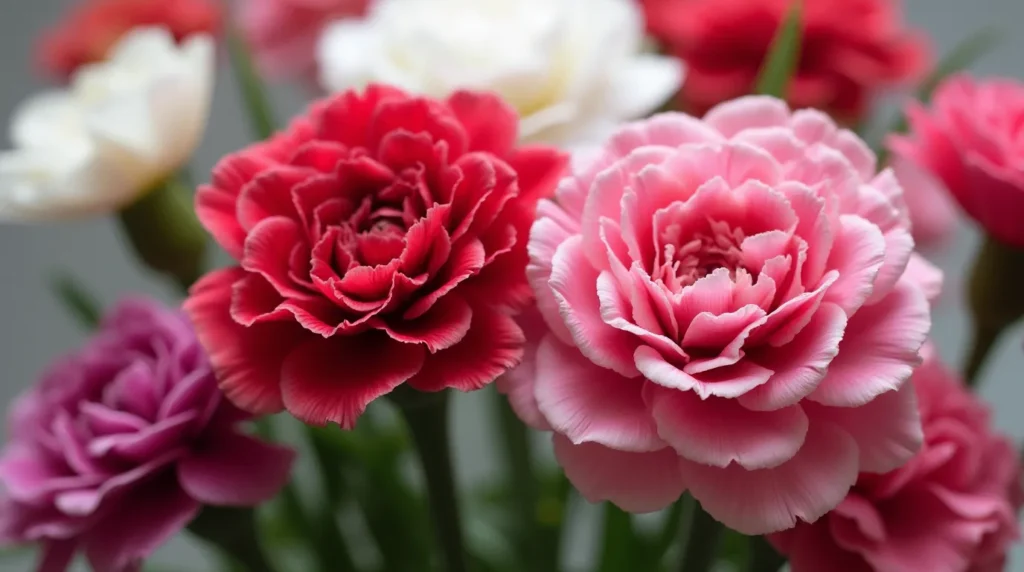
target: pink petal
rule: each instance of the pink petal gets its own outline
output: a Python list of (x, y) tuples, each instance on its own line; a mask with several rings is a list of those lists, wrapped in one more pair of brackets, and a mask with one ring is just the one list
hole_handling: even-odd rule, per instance
[[(559, 311), (559, 302), (548, 283), (553, 271), (552, 265), (557, 250), (573, 233), (554, 218), (539, 218), (532, 226), (528, 246), (530, 261), (526, 270), (527, 277), (536, 298), (536, 305), (549, 328), (565, 343), (572, 343), (572, 334), (568, 331)], [(560, 208), (552, 204), (548, 207), (553, 210)], [(538, 212), (543, 208), (546, 202), (542, 202)]]
[(734, 365), (720, 368), (698, 374), (691, 375), (666, 360), (659, 352), (648, 346), (639, 346), (636, 351), (634, 357), (637, 369), (650, 381), (667, 388), (682, 391), (692, 390), (705, 399), (710, 396), (733, 398), (740, 396), (765, 383), (771, 376), (773, 372), (746, 359)]
[(929, 302), (935, 303), (941, 294), (944, 280), (943, 271), (934, 265), (917, 253), (913, 253), (909, 260), (904, 274), (904, 278), (917, 285), (923, 292)]
[(791, 459), (803, 445), (808, 428), (808, 420), (802, 409), (796, 405), (768, 412), (757, 412), (746, 409), (735, 400), (712, 397), (703, 400), (694, 393), (669, 389), (648, 383), (644, 389), (644, 397), (657, 424), (658, 434), (675, 449), (678, 454), (693, 462), (723, 468), (734, 462), (747, 469), (759, 469), (775, 467)]
[(903, 279), (886, 298), (876, 304), (861, 308), (850, 320), (836, 358), (832, 361), (827, 376), (809, 398), (825, 405), (841, 407), (856, 407), (867, 403), (880, 394), (897, 389), (909, 378), (913, 370), (920, 362), (919, 351), (924, 343), (931, 324), (929, 305), (920, 289)]
[(537, 356), (535, 391), (538, 407), (555, 431), (562, 434), (576, 445), (592, 442), (619, 450), (640, 452), (657, 450), (665, 447), (647, 410), (641, 394), (642, 380), (625, 378), (610, 370), (599, 367), (588, 360), (575, 348), (560, 343), (552, 336), (548, 336), (541, 342)]
[(633, 363), (632, 354), (638, 343), (633, 335), (608, 325), (602, 318), (597, 290), (598, 271), (589, 263), (583, 250), (583, 236), (574, 235), (559, 246), (553, 261), (553, 270), (549, 283), (557, 301), (564, 322), (581, 352), (597, 365), (614, 370), (627, 377), (634, 377), (639, 374)]
[(775, 372), (768, 382), (737, 398), (743, 406), (755, 410), (772, 410), (795, 404), (815, 390), (827, 374), (830, 365), (836, 356), (847, 325), (846, 313), (835, 304), (823, 303), (809, 322), (793, 340), (783, 346), (751, 351), (748, 355), (749, 359)]
[(440, 391), (446, 388), (452, 388), (462, 391), (470, 391), (480, 389), (519, 364), (522, 359), (525, 340), (522, 331), (514, 319), (497, 309), (482, 306), (473, 309), (470, 331), (459, 344), (428, 356), (421, 370), (408, 381), (411, 386), (422, 391)]
[(790, 111), (784, 102), (775, 98), (763, 96), (747, 96), (717, 105), (706, 113), (704, 117), (704, 122), (717, 130), (726, 137), (731, 137), (746, 129), (783, 126), (789, 123)]
[(217, 373), (220, 386), (229, 400), (242, 408), (255, 414), (276, 413), (283, 408), (279, 384), (282, 363), (292, 350), (307, 334), (297, 324), (283, 323), (261, 324), (246, 328), (232, 320), (229, 311), (233, 283), (245, 276), (245, 272), (237, 267), (209, 273), (193, 286), (183, 307), (195, 325), (198, 338), (206, 350)]
[(861, 471), (875, 473), (886, 473), (904, 465), (921, 449), (924, 437), (913, 385), (905, 382), (898, 390), (882, 393), (866, 404), (856, 407), (826, 407), (810, 403), (805, 404), (806, 412), (814, 419), (823, 419), (840, 427), (852, 437), (858, 445)]
[(84, 541), (86, 554), (92, 569), (115, 572), (126, 571), (137, 565), (183, 529), (199, 512), (201, 504), (190, 498), (171, 478), (163, 477), (134, 488), (121, 499), (118, 506), (93, 528)]
[(556, 433), (553, 439), (555, 455), (570, 481), (589, 502), (610, 501), (624, 510), (635, 513), (653, 512), (666, 507), (676, 501), (686, 489), (680, 474), (675, 452), (670, 447), (657, 451), (640, 453), (619, 451), (594, 443), (575, 445), (565, 437)]
[(842, 215), (840, 219), (840, 223), (827, 265), (828, 268), (838, 270), (839, 278), (829, 289), (824, 300), (837, 304), (851, 316), (868, 298), (872, 292), (876, 278), (885, 260), (885, 239), (877, 226), (855, 215)]
[(280, 374), (283, 403), (288, 411), (304, 422), (317, 425), (333, 422), (346, 429), (351, 429), (368, 404), (377, 398), (390, 392), (417, 373), (423, 366), (426, 350), (423, 346), (395, 342), (382, 333), (367, 332), (354, 336), (338, 336), (328, 339), (309, 339), (288, 355)]
[(271, 500), (288, 481), (295, 456), (295, 452), (288, 448), (269, 444), (249, 436), (231, 431), (221, 431), (200, 440), (187, 456), (177, 464), (177, 474), (180, 485), (191, 497), (204, 504), (220, 506), (252, 506)]
[(765, 534), (791, 528), (800, 521), (813, 522), (838, 505), (856, 481), (858, 473), (856, 444), (851, 437), (837, 427), (822, 423), (811, 424), (802, 448), (791, 460), (774, 468), (749, 471), (736, 464), (723, 469), (692, 462), (679, 458), (683, 474), (692, 494), (711, 515), (730, 528), (747, 535)]

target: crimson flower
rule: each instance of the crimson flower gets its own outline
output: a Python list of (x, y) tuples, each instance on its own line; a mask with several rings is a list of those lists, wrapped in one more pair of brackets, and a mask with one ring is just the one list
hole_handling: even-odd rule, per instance
[(511, 316), (531, 298), (525, 275), (527, 234), (538, 199), (550, 195), (568, 159), (555, 149), (541, 146), (516, 147), (518, 117), (495, 95), (461, 91), (442, 101), (409, 95), (388, 86), (371, 86), (364, 92), (345, 92), (316, 103), (284, 132), (222, 160), (214, 170), (212, 183), (200, 188), (196, 198), (198, 218), (240, 265), (208, 274), (193, 288), (186, 307), (218, 373), (222, 389), (235, 404), (256, 414), (287, 410), (304, 422), (352, 427), (367, 404), (405, 383), (420, 391), (480, 389), (520, 361), (525, 337)]

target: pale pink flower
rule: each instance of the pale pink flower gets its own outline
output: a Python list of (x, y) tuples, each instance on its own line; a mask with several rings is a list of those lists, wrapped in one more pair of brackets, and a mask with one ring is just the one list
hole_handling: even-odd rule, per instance
[(956, 230), (957, 214), (957, 207), (945, 186), (929, 172), (911, 161), (898, 156), (893, 159), (891, 166), (903, 190), (903, 198), (911, 223), (912, 233), (918, 248), (932, 248), (939, 247), (953, 236)]
[(989, 409), (931, 354), (911, 378), (917, 393), (925, 440), (923, 448), (906, 466), (884, 475), (863, 473), (840, 506), (812, 525), (804, 524), (771, 537), (772, 542), (789, 557), (792, 572), (863, 572), (997, 572), (1005, 569), (1007, 551), (1020, 534), (1016, 516), (1022, 504), (1021, 467), (1012, 440), (993, 431)]
[(316, 47), (323, 29), (337, 19), (364, 15), (371, 0), (242, 0), (239, 5), (241, 24), (256, 55), (258, 62), (265, 73), (275, 77), (296, 76), (310, 76), (314, 72)]
[(688, 489), (714, 517), (742, 533), (757, 534), (790, 528), (800, 520), (812, 522), (840, 504), (861, 471), (885, 472), (903, 465), (919, 448), (922, 432), (909, 379), (930, 326), (927, 295), (937, 293), (937, 271), (915, 255), (897, 180), (889, 169), (876, 175), (876, 158), (861, 140), (816, 110), (791, 112), (783, 102), (767, 97), (747, 97), (715, 107), (703, 120), (681, 114), (664, 114), (623, 127), (597, 158), (562, 181), (554, 201), (542, 201), (531, 235), (529, 276), (549, 331), (523, 366), (533, 375), (512, 375), (501, 383), (523, 418), (534, 427), (553, 429), (556, 456), (577, 488), (591, 501), (608, 500), (631, 512), (657, 511)]

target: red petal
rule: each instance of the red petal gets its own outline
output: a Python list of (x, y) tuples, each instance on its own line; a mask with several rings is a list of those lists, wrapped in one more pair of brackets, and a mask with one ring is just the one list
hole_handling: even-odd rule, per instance
[(428, 133), (419, 132), (413, 133), (402, 129), (383, 135), (376, 154), (378, 160), (395, 172), (410, 170), (433, 172), (440, 170), (445, 163), (447, 156), (445, 152), (438, 148), (437, 144)]
[(305, 239), (295, 220), (276, 216), (262, 221), (251, 230), (246, 240), (241, 265), (245, 270), (261, 274), (283, 297), (309, 297), (311, 294), (292, 281), (290, 275), (292, 250), (295, 244)]
[(400, 319), (383, 327), (393, 340), (405, 343), (424, 343), (432, 353), (452, 347), (464, 339), (470, 328), (473, 313), (469, 305), (457, 295), (450, 295), (442, 298), (425, 313), (412, 321)]
[(357, 266), (348, 270), (337, 284), (338, 290), (360, 301), (370, 302), (385, 299), (390, 291), (400, 263), (399, 259), (385, 265), (372, 266)]
[(299, 147), (291, 158), (290, 163), (294, 166), (313, 169), (321, 173), (332, 173), (339, 162), (349, 157), (351, 153), (347, 147), (335, 142), (320, 140), (312, 140)]
[(523, 332), (511, 317), (492, 308), (481, 307), (473, 309), (473, 317), (470, 330), (461, 343), (428, 357), (421, 371), (408, 382), (420, 391), (439, 391), (449, 387), (464, 391), (480, 389), (517, 365), (522, 360), (525, 342)]
[(388, 393), (421, 370), (426, 350), (423, 346), (396, 342), (381, 332), (367, 332), (354, 336), (337, 336), (327, 339), (309, 340), (289, 356), (285, 363), (282, 378), (282, 387), (284, 403), (290, 413), (306, 423), (321, 425), (331, 421), (351, 430), (368, 404), (377, 398)]
[(237, 218), (243, 228), (250, 230), (266, 218), (280, 216), (298, 220), (297, 213), (292, 200), (292, 192), (295, 187), (317, 174), (314, 170), (303, 168), (284, 166), (278, 166), (260, 173), (242, 190), (237, 203)]
[(318, 114), (318, 134), (319, 138), (340, 143), (350, 148), (362, 147), (369, 148), (368, 141), (371, 123), (378, 107), (388, 101), (406, 99), (410, 97), (400, 90), (389, 86), (371, 84), (361, 93), (355, 90), (348, 91), (337, 95), (327, 100)]
[(485, 258), (485, 252), (482, 244), (479, 240), (465, 241), (454, 249), (447, 263), (432, 282), (439, 285), (436, 289), (425, 295), (407, 309), (403, 316), (406, 319), (414, 319), (428, 310), (440, 298), (470, 277), (478, 273), (483, 266)]
[(370, 125), (368, 147), (373, 152), (378, 152), (386, 136), (400, 130), (415, 134), (424, 133), (430, 135), (434, 142), (446, 142), (449, 157), (458, 157), (464, 154), (467, 148), (467, 137), (462, 125), (454, 115), (441, 103), (421, 97), (402, 100), (393, 100), (382, 102), (376, 109)]
[(286, 320), (292, 316), (287, 312), (278, 307), (285, 300), (274, 287), (262, 275), (255, 273), (248, 273), (233, 284), (230, 310), (231, 318), (240, 325), (248, 327), (257, 323)]
[(514, 150), (505, 159), (511, 168), (516, 171), (519, 181), (519, 203), (535, 203), (541, 199), (553, 196), (556, 187), (566, 172), (570, 159), (569, 155), (553, 147), (539, 146), (525, 146)]
[(242, 189), (261, 172), (271, 167), (273, 162), (256, 153), (243, 152), (225, 157), (214, 167), (211, 184), (199, 186), (195, 199), (195, 207), (198, 218), (219, 244), (234, 258), (240, 258), (245, 237), (245, 232), (237, 218), (237, 202)]
[(447, 98), (447, 104), (462, 124), (469, 138), (469, 151), (484, 151), (502, 157), (512, 150), (518, 137), (518, 116), (515, 110), (500, 98), (490, 93), (459, 90)]
[(444, 222), (447, 218), (450, 207), (446, 205), (437, 205), (429, 210), (425, 217), (416, 222), (408, 231), (405, 237), (406, 248), (401, 257), (401, 271), (408, 276), (415, 276), (421, 274), (434, 275), (448, 259), (452, 250), (450, 239), (444, 227)]
[(452, 210), (448, 225), (452, 230), (450, 234), (453, 242), (467, 234), (471, 236), (478, 234), (492, 224), (507, 203), (517, 195), (518, 190), (515, 173), (508, 165), (485, 154), (475, 153), (463, 157), (444, 173), (439, 187), (450, 190)]
[(301, 340), (308, 336), (297, 324), (284, 322), (276, 322), (245, 327), (232, 320), (229, 309), (231, 303), (232, 285), (246, 275), (244, 271), (237, 267), (209, 273), (193, 286), (184, 307), (195, 327), (198, 338), (206, 350), (217, 374), (219, 383), (226, 396), (236, 405), (255, 414), (268, 414), (280, 411), (283, 407), (279, 383), (283, 360)]

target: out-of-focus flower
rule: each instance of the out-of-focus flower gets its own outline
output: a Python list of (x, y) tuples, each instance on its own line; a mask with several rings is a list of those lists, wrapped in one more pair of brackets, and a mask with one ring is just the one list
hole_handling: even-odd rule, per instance
[(529, 278), (550, 331), (522, 367), (533, 368), (533, 375), (511, 376), (502, 384), (525, 422), (554, 429), (555, 454), (572, 482), (589, 500), (609, 500), (631, 512), (662, 509), (687, 489), (714, 518), (743, 533), (761, 534), (816, 520), (841, 502), (861, 471), (887, 472), (904, 464), (920, 447), (921, 428), (909, 379), (931, 324), (925, 290), (935, 292), (935, 271), (915, 255), (896, 177), (888, 169), (876, 175), (876, 158), (861, 140), (816, 110), (791, 112), (781, 100), (750, 96), (718, 106), (702, 120), (681, 114), (663, 114), (621, 128), (594, 162), (562, 180), (554, 201), (541, 201), (531, 234)]
[(481, 388), (520, 361), (525, 340), (510, 314), (531, 298), (525, 275), (527, 239), (537, 200), (550, 195), (567, 161), (554, 147), (517, 147), (517, 118), (513, 110), (494, 95), (461, 91), (442, 101), (412, 95), (378, 84), (361, 93), (350, 90), (319, 102), (282, 134), (221, 160), (210, 184), (199, 188), (196, 208), (201, 221), (241, 266), (208, 274), (193, 289), (186, 306), (219, 374), (222, 388), (238, 406), (260, 414), (286, 409), (304, 422), (321, 424), (331, 421), (350, 429), (369, 403), (404, 384), (428, 392), (454, 388), (465, 391)]
[(316, 63), (315, 58), (316, 47), (323, 29), (335, 19), (364, 15), (370, 0), (245, 0), (239, 3), (240, 22), (262, 69), (271, 76), (279, 77), (308, 75), (314, 72)]
[(655, 110), (677, 90), (682, 78), (682, 66), (672, 59), (643, 53), (643, 16), (633, 0), (379, 0), (365, 19), (339, 21), (325, 31), (319, 50), (320, 75), (325, 88), (338, 91), (376, 81), (387, 82), (412, 92), (441, 97), (461, 88), (497, 91), (521, 116), (520, 135), (528, 140), (565, 144), (585, 144), (603, 136), (623, 120), (639, 118)]
[(844, 501), (837, 508), (814, 524), (805, 524), (771, 537), (772, 542), (789, 558), (793, 572), (860, 572), (867, 571), (890, 572), (998, 572), (1004, 570), (1008, 548), (1019, 536), (1017, 514), (1024, 500), (1020, 485), (1021, 467), (1012, 440), (993, 431), (988, 407), (961, 384), (932, 354), (911, 378), (917, 393), (924, 434), (924, 447), (907, 465), (884, 475), (863, 473)]
[(889, 144), (896, 153), (926, 169), (942, 181), (966, 213), (973, 218), (993, 237), (1011, 246), (1024, 247), (1024, 226), (1020, 223), (1024, 215), (1024, 148), (1021, 144), (1020, 127), (1024, 117), (1024, 84), (1016, 80), (1000, 79), (978, 82), (962, 74), (944, 81), (935, 92), (929, 110), (916, 102), (908, 104), (907, 113), (911, 129), (910, 136), (894, 136)]
[(62, 572), (77, 551), (84, 552), (94, 570), (113, 572), (137, 570), (142, 560), (190, 522), (203, 505), (247, 506), (270, 500), (287, 481), (294, 455), (291, 450), (265, 443), (243, 433), (238, 424), (247, 417), (220, 394), (212, 369), (185, 316), (145, 299), (124, 300), (105, 318), (98, 332), (77, 352), (56, 363), (35, 387), (15, 401), (10, 420), (11, 439), (0, 457), (0, 479), (6, 491), (0, 505), (0, 538), (5, 543), (39, 542), (44, 547), (39, 571)]
[(913, 237), (918, 248), (936, 247), (947, 241), (956, 230), (957, 214), (955, 203), (942, 183), (930, 173), (908, 160), (901, 157), (895, 157), (891, 166), (903, 190), (903, 199), (910, 219)]
[(191, 157), (204, 132), (212, 94), (213, 66), (213, 45), (209, 36), (193, 36), (179, 47), (164, 29), (150, 28), (133, 31), (117, 45), (108, 61), (87, 65), (77, 72), (69, 89), (46, 92), (30, 98), (14, 114), (9, 131), (15, 149), (0, 153), (0, 220), (25, 221), (55, 219), (108, 212), (124, 207), (184, 165)]
[(80, 66), (107, 59), (114, 46), (132, 30), (142, 27), (162, 27), (167, 29), (178, 42), (196, 34), (216, 35), (221, 19), (221, 11), (216, 0), (85, 0), (77, 5), (60, 24), (44, 34), (39, 50), (39, 62), (48, 72), (61, 77), (70, 77)]
[[(903, 28), (898, 0), (803, 0), (802, 5), (803, 38), (799, 66), (786, 96), (793, 106), (819, 108), (846, 122), (854, 122), (862, 116), (872, 95), (885, 86), (915, 80), (927, 68), (929, 57), (924, 38)], [(776, 33), (792, 4), (792, 0), (643, 0), (650, 33), (662, 43), (667, 51), (683, 60), (687, 64), (688, 76), (681, 95), (687, 110), (699, 114), (716, 104), (751, 92)]]

